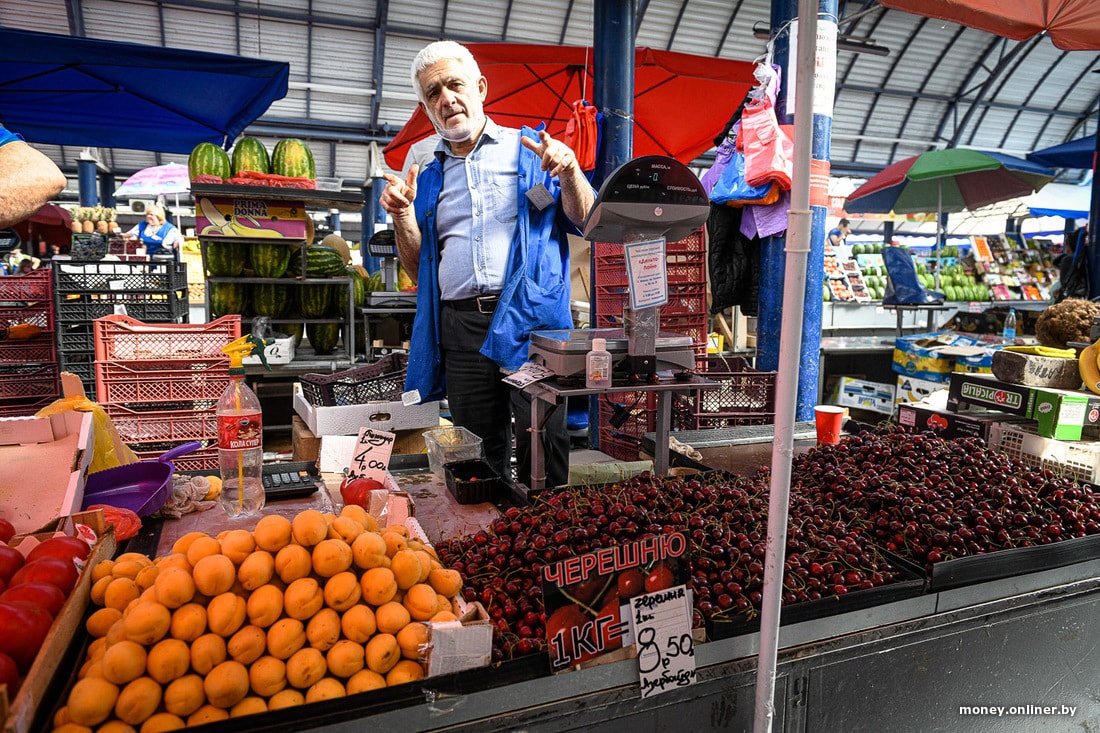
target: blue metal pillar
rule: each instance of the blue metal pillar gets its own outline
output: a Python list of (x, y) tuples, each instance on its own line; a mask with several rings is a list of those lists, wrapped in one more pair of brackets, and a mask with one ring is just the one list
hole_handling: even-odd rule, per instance
[(1093, 162), (1093, 183), (1091, 192), (1089, 224), (1086, 231), (1089, 274), (1089, 299), (1100, 296), (1100, 236), (1098, 232), (1100, 228), (1100, 176), (1100, 131), (1096, 136), (1096, 149)]
[(90, 158), (82, 158), (77, 161), (79, 194), (80, 205), (88, 207), (97, 205), (98, 201), (97, 193), (98, 175), (97, 164), (95, 160)]
[(109, 208), (116, 208), (116, 200), (114, 194), (115, 187), (114, 182), (114, 176), (107, 172), (100, 172), (98, 176), (99, 190), (99, 198), (103, 206)]
[(328, 214), (327, 221), (328, 225), (334, 233), (341, 234), (341, 228), (340, 215), (338, 210), (333, 210)]
[[(812, 214), (811, 246), (807, 267), (796, 420), (813, 419), (813, 406), (819, 401), (818, 388), (823, 294), (825, 225), (832, 118), (832, 94), (825, 101), (819, 92), (814, 101), (812, 156), (813, 164), (810, 201)], [(758, 369), (772, 371), (779, 369), (779, 353), (784, 281), (786, 236), (780, 235), (763, 240), (761, 252), (760, 301), (756, 363)], [(782, 68), (782, 85), (777, 102), (777, 115), (781, 124), (793, 124), (793, 96), (788, 94), (795, 70), (788, 23), (797, 16), (797, 0), (773, 0), (771, 14), (772, 33), (775, 38), (775, 63)], [(817, 76), (831, 89), (835, 81), (835, 51), (837, 0), (819, 0), (819, 10)], [(803, 69), (797, 83), (814, 83), (815, 69)]]

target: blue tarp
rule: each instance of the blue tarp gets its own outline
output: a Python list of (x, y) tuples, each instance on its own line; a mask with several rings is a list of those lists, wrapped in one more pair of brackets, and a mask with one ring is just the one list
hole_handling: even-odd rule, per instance
[(1093, 167), (1093, 160), (1096, 149), (1096, 134), (1073, 140), (1059, 145), (1036, 151), (1027, 155), (1028, 159), (1046, 166), (1058, 168), (1089, 169)]
[(32, 143), (130, 149), (184, 153), (203, 141), (227, 145), (276, 100), (287, 95), (289, 64), (227, 55), (0, 28), (0, 123)]

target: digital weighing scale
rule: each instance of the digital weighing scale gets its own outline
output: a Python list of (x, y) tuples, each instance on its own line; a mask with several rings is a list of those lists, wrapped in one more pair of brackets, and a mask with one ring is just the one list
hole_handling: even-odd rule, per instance
[(381, 258), (380, 271), (382, 275), (383, 290), (368, 293), (367, 304), (373, 306), (415, 307), (416, 292), (403, 292), (398, 289), (398, 271), (399, 263), (394, 230), (386, 229), (375, 232), (366, 243), (366, 256)]
[[(591, 349), (591, 338), (605, 338), (607, 351), (612, 354), (613, 372), (625, 371), (624, 364), (628, 355), (629, 339), (622, 328), (599, 328), (597, 329), (548, 330), (532, 332), (530, 354), (531, 360), (551, 370), (560, 377), (568, 377), (581, 374), (585, 370), (586, 355)], [(656, 337), (653, 370), (657, 372), (670, 370), (676, 372), (689, 371), (695, 368), (694, 344), (690, 336), (669, 332), (658, 332)]]

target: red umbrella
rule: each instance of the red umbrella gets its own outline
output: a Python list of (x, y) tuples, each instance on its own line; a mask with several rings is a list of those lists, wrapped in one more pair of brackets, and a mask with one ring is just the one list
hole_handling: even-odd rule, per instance
[(881, 5), (928, 17), (951, 21), (1015, 40), (1024, 40), (1044, 31), (1049, 34), (1054, 45), (1064, 50), (1100, 50), (1100, 15), (1095, 0), (880, 0)]
[(39, 239), (45, 239), (49, 245), (56, 244), (62, 247), (67, 246), (71, 240), (71, 227), (72, 217), (68, 210), (55, 204), (47, 203), (28, 219), (14, 226), (15, 230), (19, 233), (23, 243), (22, 248), (24, 252), (37, 256), (44, 253), (34, 250)]
[[(728, 119), (755, 83), (752, 63), (637, 47), (635, 51), (633, 156), (666, 155), (687, 164), (715, 145), (712, 139), (722, 131)], [(546, 123), (549, 134), (560, 138), (570, 117), (572, 102), (583, 98), (593, 100), (593, 55), (592, 48), (564, 46), (497, 43), (467, 44), (489, 83), (485, 111), (496, 123), (510, 127)], [(418, 108), (384, 151), (386, 162), (393, 170), (401, 170), (409, 146), (435, 132), (425, 114)]]

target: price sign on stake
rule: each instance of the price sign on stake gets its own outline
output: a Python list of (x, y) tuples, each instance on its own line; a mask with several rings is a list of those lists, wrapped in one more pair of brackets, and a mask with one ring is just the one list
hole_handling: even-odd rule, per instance
[(394, 443), (395, 437), (393, 433), (367, 428), (361, 428), (351, 457), (347, 474), (347, 478), (369, 478), (384, 483)]
[(645, 698), (668, 690), (693, 684), (696, 679), (695, 659), (691, 631), (692, 607), (689, 593), (684, 585), (631, 598), (631, 615), (637, 647), (641, 696)]

